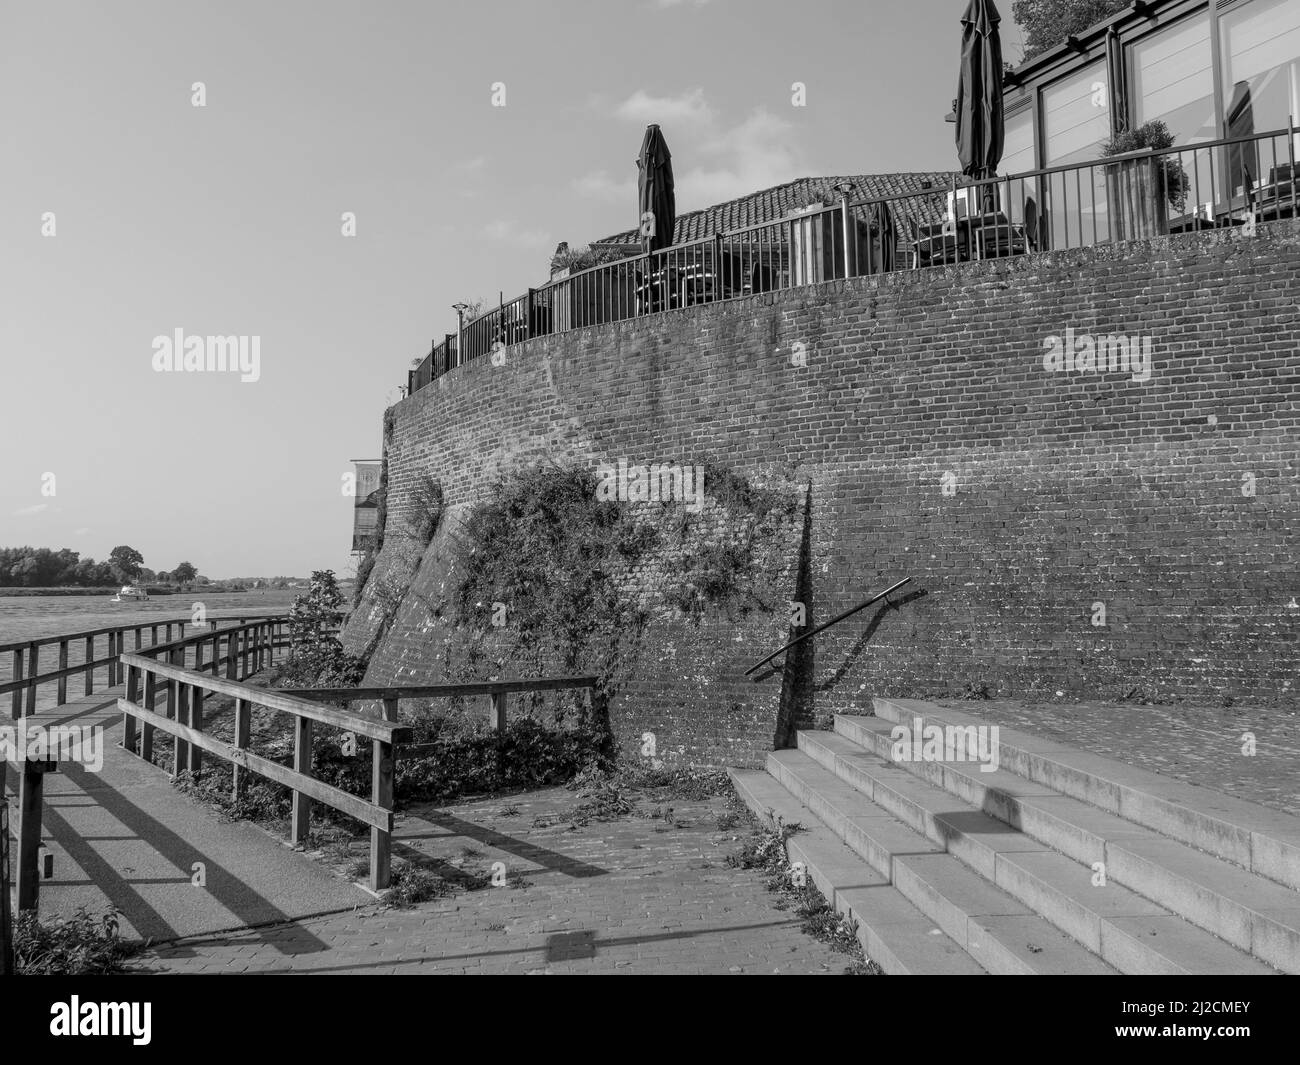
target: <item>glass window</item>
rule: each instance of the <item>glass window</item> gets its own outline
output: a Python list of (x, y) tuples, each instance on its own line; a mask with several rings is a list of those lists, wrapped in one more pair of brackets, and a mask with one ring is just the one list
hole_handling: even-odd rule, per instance
[(1085, 68), (1080, 73), (1056, 83), (1043, 90), (1042, 96), (1045, 142), (1045, 165), (1050, 166), (1098, 158), (1100, 146), (1110, 139), (1109, 89), (1104, 61), (1100, 61)]
[[(1083, 70), (1044, 89), (1041, 94), (1044, 129), (1044, 167), (1096, 161), (1100, 156), (1102, 146), (1111, 138), (1110, 92), (1104, 59), (1088, 65)], [(1047, 175), (1039, 189), (1044, 198), (1045, 246), (1059, 248), (1083, 246), (1108, 240), (1110, 228), (1103, 168), (1096, 167)]]
[[(1131, 123), (1137, 127), (1155, 119), (1164, 122), (1173, 136), (1174, 144), (1180, 146), (1218, 139), (1218, 132), (1213, 93), (1213, 70), (1208, 13), (1203, 13), (1162, 29), (1139, 40), (1128, 48)], [(1208, 151), (1181, 153), (1169, 164), (1181, 167), (1189, 195), (1178, 200), (1182, 211), (1189, 210), (1188, 201), (1210, 201), (1218, 180), (1211, 174), (1212, 152)]]
[(1153, 120), (1163, 121), (1174, 136), (1175, 145), (1217, 139), (1217, 127), (1214, 106), (1212, 62), (1208, 14), (1203, 14), (1168, 27), (1133, 44), (1129, 50), (1130, 92), (1133, 123), (1139, 126)]
[[(1286, 128), (1293, 115), (1300, 118), (1300, 5), (1294, 0), (1253, 0), (1220, 15), (1225, 135), (1230, 138)], [(1262, 166), (1272, 171), (1274, 147), (1281, 156), (1285, 149), (1285, 137), (1279, 144), (1229, 149), (1227, 185), (1237, 194), (1247, 181), (1259, 185)]]
[(1002, 159), (999, 166), (1000, 172), (1005, 175), (1013, 175), (1035, 169), (1035, 161), (1033, 137), (1033, 107), (1025, 107), (1017, 113), (1006, 117), (1004, 128), (1004, 145)]

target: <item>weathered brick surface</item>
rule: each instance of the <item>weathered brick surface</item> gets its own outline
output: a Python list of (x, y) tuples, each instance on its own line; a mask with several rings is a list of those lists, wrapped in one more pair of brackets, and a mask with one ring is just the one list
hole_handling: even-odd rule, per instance
[[(1223, 232), (852, 280), (544, 338), (510, 349), (503, 367), (484, 359), (454, 371), (397, 407), (390, 453), (390, 510), (400, 516), (421, 473), (441, 479), (450, 503), (474, 502), (501, 474), (534, 462), (700, 462), (706, 454), (766, 484), (812, 484), (812, 622), (821, 621), (905, 574), (918, 594), (897, 610), (869, 611), (816, 639), (814, 696), (817, 714), (866, 705), (869, 694), (939, 695), (984, 682), (997, 694), (1029, 697), (1044, 692), (1113, 697), (1133, 689), (1154, 698), (1285, 703), (1294, 699), (1300, 631), (1295, 581), (1299, 357), (1300, 224), (1278, 222), (1254, 238)], [(722, 618), (659, 625), (651, 634), (640, 674), (617, 701), (622, 743), (649, 729), (672, 756), (753, 765), (772, 739), (781, 674), (752, 683), (741, 670), (785, 637), (784, 616), (765, 614), (736, 625)], [(1071, 327), (1082, 333), (1150, 335), (1155, 365), (1147, 382), (1120, 372), (1048, 373), (1043, 366), (1043, 339)], [(419, 659), (422, 634), (398, 624), (388, 639)], [(807, 366), (791, 365), (795, 344), (807, 345)], [(1105, 603), (1106, 626), (1093, 625), (1094, 603)]]

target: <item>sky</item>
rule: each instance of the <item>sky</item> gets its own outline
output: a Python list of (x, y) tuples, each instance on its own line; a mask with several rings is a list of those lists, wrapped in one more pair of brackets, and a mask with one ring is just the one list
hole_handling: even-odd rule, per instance
[[(659, 122), (673, 154), (679, 214), (807, 175), (955, 169), (954, 127), (942, 120), (955, 93), (962, 0), (544, 0), (249, 2), (0, 0), (0, 471), (0, 546), (66, 547), (102, 560), (116, 544), (133, 545), (155, 571), (189, 560), (207, 577), (302, 575), (321, 567), (350, 575), (351, 502), (343, 490), (351, 459), (380, 456), (383, 409), (398, 399), (409, 365), (455, 325), (457, 300), (510, 298), (547, 280), (549, 258), (559, 240), (575, 246), (636, 225), (636, 158), (646, 123)], [(157, 370), (177, 329), (185, 336), (257, 337), (257, 373)], [(1004, 54), (1018, 61), (1022, 37), (1003, 2)], [(793, 82), (805, 84), (805, 107), (793, 106)]]

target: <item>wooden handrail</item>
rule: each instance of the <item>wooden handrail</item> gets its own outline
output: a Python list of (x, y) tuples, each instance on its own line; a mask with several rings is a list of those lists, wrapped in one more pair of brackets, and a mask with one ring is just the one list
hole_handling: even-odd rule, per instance
[(326, 700), (349, 699), (430, 698), (531, 691), (541, 691), (598, 687), (597, 676), (574, 676), (568, 677), (465, 682), (431, 685), (342, 688), (278, 689), (285, 693), (300, 697)]
[[(125, 653), (120, 657), (126, 672), (126, 694), (116, 702), (123, 715), (123, 750), (136, 754), (136, 725), (143, 725), (139, 755), (152, 762), (152, 735), (155, 730), (174, 736), (173, 775), (185, 770), (198, 774), (201, 770), (200, 752), (207, 752), (233, 765), (233, 792), (237, 799), (246, 787), (246, 774), (252, 772), (292, 789), (291, 842), (305, 846), (309, 836), (311, 802), (321, 802), (371, 827), (370, 887), (377, 891), (389, 886), (391, 879), (391, 836), (393, 827), (395, 746), (411, 740), (413, 728), (389, 720), (321, 705), (317, 702), (215, 675), (139, 653)], [(372, 796), (368, 799), (350, 794), (311, 775), (313, 730), (316, 723), (367, 737), (372, 741)], [(295, 756), (290, 768), (249, 751), (251, 710), (255, 705), (294, 717)], [(227, 695), (235, 699), (235, 742), (220, 741), (203, 730), (203, 701), (211, 694)], [(215, 674), (218, 661), (248, 666), (246, 649), (208, 663)], [(259, 620), (242, 627), (261, 636), (269, 623)], [(166, 710), (160, 714), (153, 705), (161, 689), (166, 691)], [(207, 636), (213, 639), (230, 638), (239, 630), (229, 629)], [(183, 655), (184, 647), (172, 647), (171, 657)]]
[[(180, 618), (162, 617), (155, 618), (143, 614), (140, 621), (119, 625), (12, 642), (0, 645), (0, 653), (20, 649), (25, 649), (34, 644), (38, 646), (93, 637), (111, 633), (117, 633), (171, 625), (195, 625), (191, 614)], [(263, 620), (288, 616), (281, 613), (239, 613), (222, 617), (208, 617), (207, 622), (228, 621)]]
[[(488, 695), (491, 699), (490, 724), (494, 731), (505, 732), (507, 712), (507, 694), (512, 693), (574, 689), (590, 690), (590, 704), (593, 712), (604, 711), (606, 697), (600, 688), (598, 676), (590, 675), (565, 677), (463, 682), (447, 684), (344, 688), (288, 689), (284, 691), (300, 698), (327, 700), (379, 700), (383, 702), (384, 720), (396, 721), (400, 699)], [(435, 750), (437, 745), (421, 743), (420, 750)]]

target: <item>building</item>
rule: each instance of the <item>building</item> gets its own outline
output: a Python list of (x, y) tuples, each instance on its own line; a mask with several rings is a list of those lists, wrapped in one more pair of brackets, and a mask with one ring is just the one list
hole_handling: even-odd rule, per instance
[[(1221, 215), (1240, 197), (1289, 179), (1300, 144), (1294, 126), (1300, 115), (1300, 4), (1293, 0), (1142, 0), (1008, 72), (1005, 82), (1005, 147), (999, 172), (1016, 175), (1098, 160), (1104, 145), (1119, 133), (1157, 119), (1165, 123), (1179, 148), (1285, 130), (1290, 137), (1180, 155), (1194, 205), (1204, 214)], [(1103, 226), (1108, 222), (1106, 176), (1101, 167), (1089, 171), (1074, 190), (1063, 180), (1053, 199), (1058, 232), (1071, 208), (1097, 214)]]
[(354, 518), (353, 523), (352, 552), (363, 553), (373, 549), (377, 546), (381, 460), (354, 460), (355, 476)]

